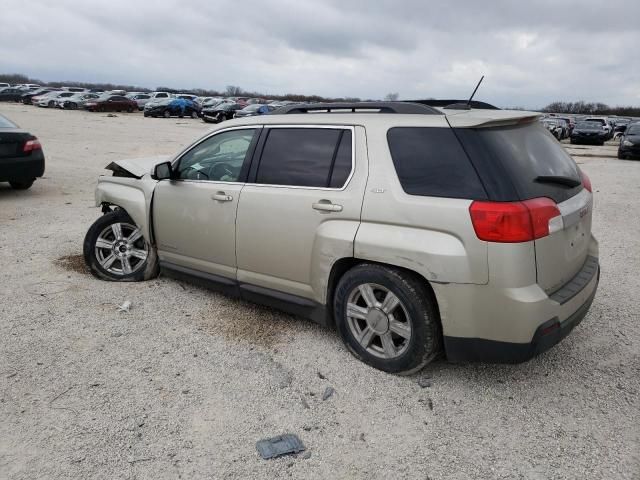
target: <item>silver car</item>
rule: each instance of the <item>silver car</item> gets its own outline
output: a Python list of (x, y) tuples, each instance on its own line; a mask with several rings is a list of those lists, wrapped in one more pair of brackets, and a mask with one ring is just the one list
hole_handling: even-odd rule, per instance
[(298, 105), (285, 107), (276, 114), (232, 120), (219, 125), (173, 157), (118, 161), (108, 165), (114, 176), (101, 176), (96, 189), (96, 203), (105, 213), (90, 227), (84, 242), (84, 257), (93, 274), (106, 280), (135, 281), (153, 278), (160, 270), (175, 277), (196, 279), (229, 295), (261, 303), (335, 327), (351, 352), (364, 362), (390, 373), (416, 372), (442, 352), (451, 361), (522, 362), (560, 342), (585, 316), (595, 295), (599, 279), (598, 244), (591, 232), (593, 200), (589, 179), (539, 121), (537, 113), (518, 111), (434, 108), (420, 104), (385, 102), (379, 103)]

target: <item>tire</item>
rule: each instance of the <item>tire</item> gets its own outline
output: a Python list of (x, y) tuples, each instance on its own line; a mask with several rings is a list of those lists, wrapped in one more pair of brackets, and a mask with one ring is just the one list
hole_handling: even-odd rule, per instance
[(49, 101), (47, 105), (49, 109), (50, 108), (53, 108), (55, 106), (55, 102), (53, 101)]
[(620, 152), (617, 153), (617, 158), (623, 160), (627, 159), (626, 158), (626, 155), (625, 155)]
[(11, 187), (16, 190), (26, 190), (30, 188), (33, 184), (35, 180), (36, 179), (30, 179), (32, 180), (11, 181), (9, 182)]
[(164, 118), (169, 118), (171, 117), (171, 113), (167, 110), (165, 110), (163, 114)]
[(570, 139), (570, 144), (575, 144), (576, 142), (572, 139)]
[[(157, 276), (159, 269), (155, 248), (149, 245), (141, 235), (131, 244), (126, 240), (140, 230), (124, 210), (118, 209), (97, 219), (89, 229), (84, 239), (83, 250), (85, 262), (94, 276), (101, 279), (111, 281), (139, 281), (148, 280)], [(115, 224), (119, 225), (120, 237), (116, 236), (116, 230), (112, 229)], [(98, 239), (105, 246), (97, 247)], [(146, 254), (145, 259), (141, 258), (141, 252)], [(126, 265), (129, 265), (130, 272), (126, 272)], [(129, 253), (135, 251), (138, 255)], [(110, 242), (112, 247), (106, 246)]]
[(194, 110), (195, 111), (192, 111), (190, 115), (192, 119), (197, 119), (198, 117), (198, 112)]
[(127, 113), (133, 113), (133, 109), (132, 107), (128, 107), (127, 109)]
[[(442, 337), (438, 312), (434, 297), (422, 280), (410, 273), (374, 264), (361, 264), (346, 272), (340, 280), (334, 294), (334, 314), (336, 326), (345, 344), (354, 356), (373, 367), (386, 372), (400, 374), (410, 374), (421, 369), (438, 355), (441, 350)], [(399, 303), (391, 308), (385, 307), (385, 299), (396, 299)], [(355, 312), (355, 316), (347, 315), (347, 307), (350, 303), (349, 312)], [(359, 335), (363, 335), (369, 340), (358, 341)], [(370, 299), (371, 291), (376, 299), (365, 300), (366, 296)], [(391, 320), (384, 311), (392, 314)], [(370, 290), (369, 295), (362, 293)]]

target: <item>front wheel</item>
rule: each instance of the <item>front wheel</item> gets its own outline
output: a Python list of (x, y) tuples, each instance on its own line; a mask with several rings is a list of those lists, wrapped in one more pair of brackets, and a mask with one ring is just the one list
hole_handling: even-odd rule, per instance
[(158, 264), (155, 249), (146, 242), (141, 231), (125, 211), (118, 209), (99, 218), (89, 229), (85, 237), (83, 248), (85, 262), (93, 275), (104, 280), (117, 281), (140, 281), (154, 278), (158, 273)]
[(164, 118), (170, 118), (171, 116), (171, 112), (170, 114), (169, 110), (165, 110), (163, 114)]
[(192, 111), (190, 116), (191, 116), (192, 119), (197, 119), (198, 117), (198, 112), (194, 110), (195, 111)]
[(437, 356), (441, 349), (441, 330), (435, 300), (424, 282), (412, 274), (396, 269), (373, 264), (362, 264), (348, 271), (340, 280), (334, 296), (334, 310), (336, 325), (345, 344), (355, 356), (371, 366), (390, 373), (408, 374), (418, 371)]

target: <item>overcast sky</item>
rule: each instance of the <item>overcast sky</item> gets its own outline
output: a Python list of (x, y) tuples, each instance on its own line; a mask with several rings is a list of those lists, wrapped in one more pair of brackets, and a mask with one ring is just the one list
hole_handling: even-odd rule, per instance
[(0, 73), (22, 73), (44, 80), (73, 80), (133, 84), (146, 87), (207, 88), (223, 90), (227, 84), (273, 94), (294, 93), (378, 98), (395, 91), (403, 98), (467, 98), (481, 74), (487, 76), (476, 98), (503, 106), (541, 107), (555, 100), (601, 101), (613, 105), (640, 105), (640, 0), (457, 0), (227, 0), (137, 0), (55, 0), (0, 0)]

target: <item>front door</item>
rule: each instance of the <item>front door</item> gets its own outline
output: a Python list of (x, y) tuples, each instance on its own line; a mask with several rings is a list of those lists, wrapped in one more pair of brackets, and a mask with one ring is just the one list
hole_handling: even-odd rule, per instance
[(174, 179), (160, 181), (155, 190), (152, 209), (153, 226), (160, 262), (179, 266), (232, 279), (236, 277), (235, 233), (237, 207), (246, 174), (246, 164), (249, 160), (258, 128), (236, 128), (215, 133), (194, 146), (173, 163)]

